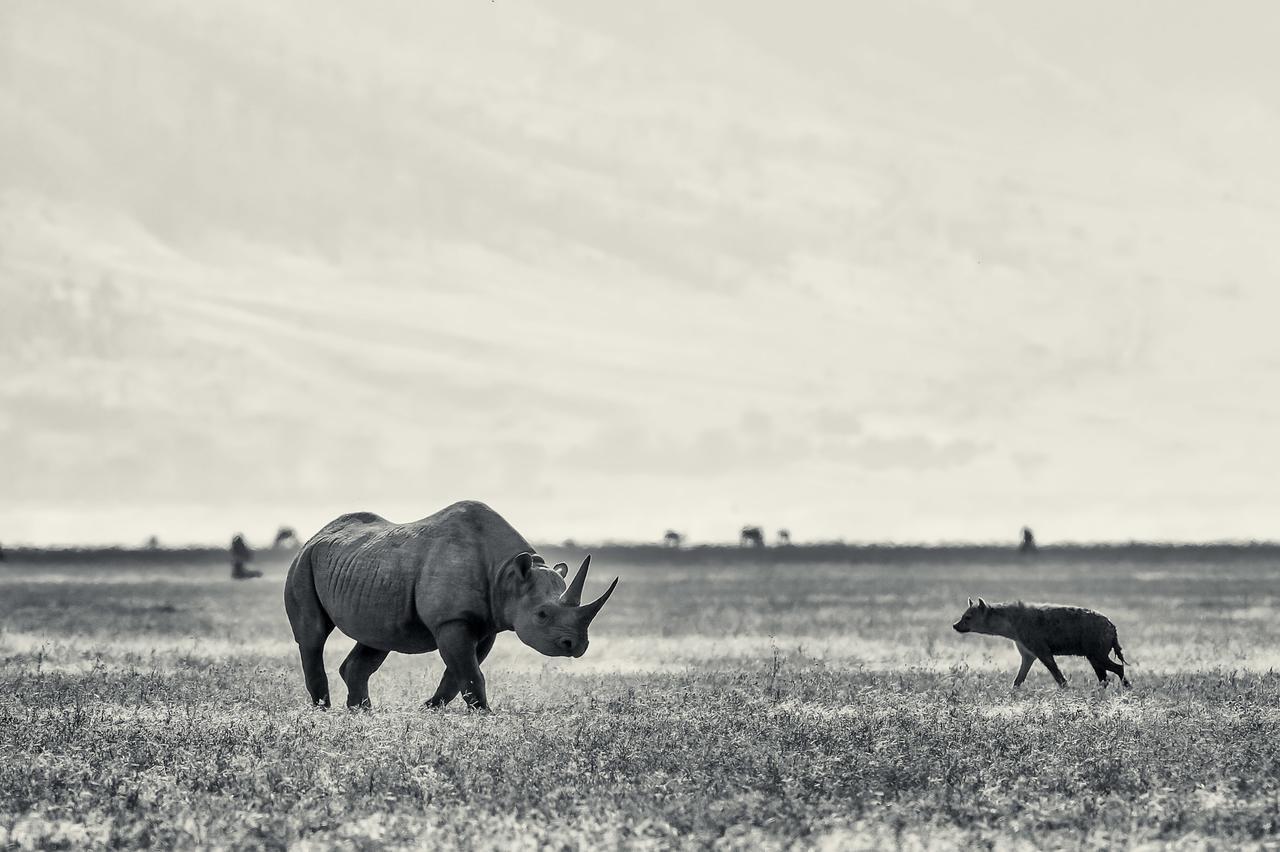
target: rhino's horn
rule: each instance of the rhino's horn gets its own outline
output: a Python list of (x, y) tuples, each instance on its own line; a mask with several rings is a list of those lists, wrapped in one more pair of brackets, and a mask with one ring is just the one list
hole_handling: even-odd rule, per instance
[(579, 606), (587, 575), (591, 558), (589, 554), (583, 561), (578, 571), (561, 597), (561, 602), (566, 605), (573, 606)]
[(597, 615), (599, 611), (607, 601), (613, 592), (618, 582), (618, 578), (615, 577), (605, 593), (596, 600), (578, 608), (585, 616), (587, 624)]

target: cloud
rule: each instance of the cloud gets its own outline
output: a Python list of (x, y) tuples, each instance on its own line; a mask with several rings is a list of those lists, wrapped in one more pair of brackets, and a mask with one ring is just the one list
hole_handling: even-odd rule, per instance
[(964, 465), (990, 451), (990, 445), (966, 439), (938, 440), (919, 434), (909, 434), (894, 436), (870, 436), (851, 442), (832, 442), (823, 445), (821, 449), (825, 456), (852, 464), (867, 470), (907, 469), (912, 470), (941, 469)]
[(812, 423), (818, 432), (825, 435), (841, 435), (848, 436), (862, 433), (864, 428), (861, 415), (851, 410), (828, 407), (823, 407), (816, 410), (812, 416)]
[(581, 472), (610, 473), (632, 475), (713, 476), (767, 467), (775, 470), (808, 457), (813, 449), (808, 437), (778, 432), (765, 414), (747, 412), (740, 426), (713, 427), (675, 434), (634, 424), (604, 425), (585, 441), (566, 450), (557, 461), (566, 468)]

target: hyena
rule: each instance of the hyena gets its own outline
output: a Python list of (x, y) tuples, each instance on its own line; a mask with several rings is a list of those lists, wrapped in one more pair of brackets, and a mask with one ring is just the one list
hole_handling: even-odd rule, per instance
[[(1024, 603), (1020, 602), (989, 605), (981, 597), (976, 601), (969, 599), (967, 609), (952, 627), (959, 633), (972, 632), (1005, 637), (1014, 641), (1023, 660), (1013, 685), (1020, 687), (1035, 660), (1040, 660), (1061, 687), (1067, 684), (1055, 661), (1054, 654), (1087, 657), (1100, 682), (1105, 686), (1108, 671), (1115, 672), (1125, 687), (1131, 685), (1125, 675), (1124, 658), (1114, 624), (1100, 613), (1081, 607)], [(1113, 662), (1108, 655), (1113, 650), (1120, 663)]]

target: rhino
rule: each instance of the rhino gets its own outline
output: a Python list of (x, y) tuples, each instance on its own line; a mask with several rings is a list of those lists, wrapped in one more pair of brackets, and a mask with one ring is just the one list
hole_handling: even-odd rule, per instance
[(567, 586), (568, 565), (559, 562), (553, 569), (507, 521), (483, 503), (463, 500), (421, 520), (398, 525), (368, 511), (342, 515), (326, 525), (301, 547), (289, 569), (284, 592), (285, 607), (300, 654), (306, 687), (313, 704), (327, 708), (331, 701), (322, 653), (326, 641), (335, 626), (357, 643), (338, 670), (347, 688), (347, 707), (369, 709), (368, 680), (391, 652), (415, 654), (439, 650), (446, 669), (433, 696), (424, 703), (427, 708), (442, 708), (460, 693), (471, 709), (488, 710), (485, 680), (480, 667), (500, 632), (513, 630), (522, 642), (547, 656), (581, 657), (588, 649), (588, 627), (617, 588), (617, 577), (595, 602), (580, 604), (590, 564), (589, 554)]
[[(1086, 657), (1103, 685), (1107, 684), (1108, 672), (1116, 673), (1125, 687), (1131, 686), (1125, 674), (1125, 661), (1115, 625), (1104, 615), (1083, 607), (1044, 604), (1006, 603), (988, 604), (980, 597), (976, 602), (970, 597), (967, 609), (952, 626), (960, 634), (971, 632), (1005, 637), (1014, 641), (1022, 658), (1021, 665), (1013, 684), (1016, 688), (1023, 683), (1030, 668), (1037, 659), (1043, 663), (1060, 687), (1067, 683), (1054, 658), (1054, 654)], [(1113, 662), (1108, 655), (1114, 652), (1120, 663)]]

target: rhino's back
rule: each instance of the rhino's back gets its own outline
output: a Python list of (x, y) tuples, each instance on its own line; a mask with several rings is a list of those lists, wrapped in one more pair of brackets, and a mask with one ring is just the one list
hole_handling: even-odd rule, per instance
[(307, 545), (316, 592), (325, 610), (340, 630), (359, 641), (380, 648), (407, 653), (430, 651), (436, 647), (429, 626), (460, 618), (475, 622), (492, 621), (489, 605), (488, 567), (531, 547), (502, 517), (481, 502), (465, 501), (450, 506), (426, 518), (400, 525), (372, 513), (360, 512), (342, 516), (326, 525)]
[(324, 527), (306, 546), (316, 593), (325, 611), (341, 631), (357, 641), (377, 648), (405, 653), (420, 653), (435, 649), (434, 638), (418, 617), (415, 605), (415, 592), (420, 571), (429, 551), (410, 525), (394, 524), (372, 513), (361, 512), (342, 516)]
[(1112, 622), (1100, 613), (1083, 607), (1046, 604), (1022, 606), (1020, 616), (1015, 620), (1021, 640), (1044, 641), (1052, 653), (1066, 655), (1090, 655), (1107, 652), (1116, 636), (1116, 630)]
[(424, 519), (402, 525), (423, 542), (430, 542), (431, 556), (423, 562), (417, 594), (418, 613), (429, 625), (455, 619), (462, 619), (490, 629), (494, 627), (494, 614), (491, 610), (490, 572), (521, 552), (533, 552), (532, 546), (500, 515), (484, 503), (470, 500), (455, 503)]

